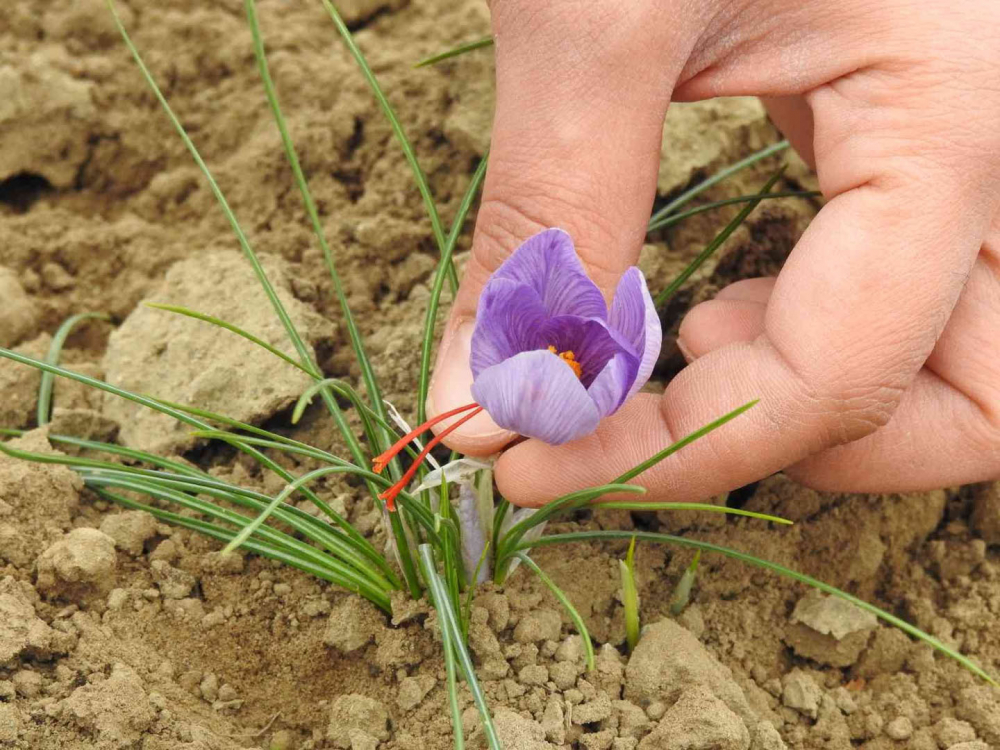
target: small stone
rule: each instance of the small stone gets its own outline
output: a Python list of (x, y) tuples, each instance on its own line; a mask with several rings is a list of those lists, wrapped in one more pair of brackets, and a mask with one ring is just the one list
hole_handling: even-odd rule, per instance
[[(4, 314), (0, 316), (0, 346), (9, 347), (17, 343), (35, 328), (38, 318), (38, 309), (33, 299), (27, 295), (14, 271), (4, 266), (0, 266), (0, 297), (3, 301)], [(5, 179), (7, 175), (3, 175), (1, 179)]]
[(14, 673), (11, 678), (16, 690), (17, 694), (25, 698), (31, 699), (36, 697), (41, 693), (43, 685), (43, 679), (41, 675), (30, 670), (22, 669)]
[(285, 596), (291, 593), (292, 589), (290, 585), (286, 583), (276, 583), (273, 590), (276, 596)]
[(605, 694), (601, 694), (593, 700), (581, 704), (575, 707), (572, 714), (572, 722), (579, 725), (595, 723), (603, 720), (609, 717), (612, 712), (612, 704), (609, 698)]
[(694, 687), (684, 691), (679, 699), (664, 715), (655, 729), (639, 743), (640, 750), (674, 750), (679, 747), (688, 750), (748, 750), (750, 743), (749, 731), (741, 719), (720, 700), (704, 687)]
[(650, 723), (645, 712), (638, 706), (628, 701), (622, 700), (615, 700), (612, 705), (617, 718), (618, 732), (619, 737), (633, 737), (640, 740), (650, 729)]
[(581, 747), (587, 750), (610, 750), (613, 741), (615, 737), (615, 729), (607, 729), (594, 733), (589, 733), (581, 735), (578, 741)]
[(40, 591), (70, 598), (84, 598), (96, 592), (102, 596), (113, 588), (116, 555), (113, 539), (99, 530), (91, 528), (76, 528), (44, 551), (37, 561), (37, 587)]
[(867, 644), (878, 623), (875, 616), (840, 598), (825, 595), (812, 589), (796, 605), (791, 618), (791, 626), (786, 629), (785, 640), (798, 655), (834, 667), (846, 667), (854, 664)]
[(974, 729), (968, 722), (949, 717), (945, 717), (938, 721), (934, 726), (934, 733), (939, 743), (942, 748), (950, 748), (955, 745), (965, 742), (970, 742), (976, 740), (976, 733)]
[(148, 557), (150, 561), (161, 560), (171, 563), (177, 560), (180, 554), (178, 548), (177, 543), (171, 539), (166, 539), (157, 544)]
[(226, 702), (236, 701), (238, 697), (236, 690), (232, 686), (227, 683), (220, 687), (218, 693), (218, 700)]
[(358, 597), (346, 597), (331, 611), (323, 640), (325, 644), (345, 654), (351, 653), (365, 646), (375, 639), (376, 634), (383, 628), (384, 622), (381, 616), (372, 605)]
[(292, 730), (286, 729), (282, 729), (275, 732), (271, 737), (268, 746), (268, 750), (295, 750), (298, 744), (296, 736)]
[(557, 640), (561, 631), (562, 621), (559, 613), (548, 609), (537, 609), (523, 615), (514, 630), (514, 640), (519, 643), (535, 643), (546, 640)]
[(525, 685), (544, 685), (549, 679), (549, 669), (543, 665), (530, 665), (522, 668), (518, 674), (518, 680)]
[(557, 662), (572, 662), (570, 663), (582, 662), (584, 655), (582, 640), (581, 636), (577, 635), (573, 635), (566, 638), (558, 647), (555, 653), (555, 658)]
[(186, 571), (174, 567), (162, 560), (157, 560), (152, 562), (150, 566), (153, 579), (164, 598), (179, 600), (189, 596), (197, 583), (196, 577)]
[(978, 486), (973, 496), (973, 509), (971, 519), (971, 527), (988, 545), (1000, 545), (1000, 482), (994, 482), (989, 484)]
[(953, 745), (947, 748), (947, 750), (996, 750), (991, 748), (986, 742), (975, 740), (977, 741), (964, 742)]
[(558, 745), (564, 744), (566, 733), (564, 713), (561, 701), (555, 697), (551, 697), (547, 703), (541, 721), (541, 725), (545, 732), (545, 736), (547, 740)]
[(127, 510), (118, 514), (107, 516), (101, 524), (100, 530), (113, 539), (116, 547), (133, 555), (142, 554), (145, 542), (155, 536), (157, 532), (157, 523), (155, 518), (146, 511), (132, 510)]
[(125, 605), (129, 597), (128, 591), (122, 588), (114, 588), (109, 594), (107, 600), (107, 606), (109, 610), (118, 611)]
[(786, 674), (782, 681), (783, 685), (782, 700), (783, 705), (796, 710), (813, 719), (817, 718), (819, 706), (823, 694), (821, 689), (810, 675), (799, 669), (793, 669), (790, 673)]
[(566, 661), (564, 662), (555, 662), (549, 668), (549, 676), (555, 684), (558, 689), (565, 690), (573, 687), (576, 683), (577, 678), (580, 673), (580, 669), (576, 662)]
[(213, 673), (209, 673), (202, 680), (199, 686), (200, 692), (203, 699), (209, 702), (213, 702), (219, 699), (219, 684), (217, 676)]
[(664, 703), (660, 701), (654, 701), (647, 706), (646, 710), (646, 714), (651, 720), (656, 721), (660, 719), (666, 712), (666, 707)]
[(417, 707), (436, 684), (436, 679), (433, 675), (425, 674), (415, 677), (406, 677), (400, 683), (397, 699), (398, 704), (402, 710), (408, 711)]
[(379, 740), (386, 740), (390, 737), (387, 730), (389, 717), (385, 708), (380, 702), (363, 695), (353, 693), (338, 697), (332, 702), (330, 710), (330, 719), (327, 731), (327, 739), (342, 750), (349, 750), (354, 745), (353, 730), (361, 730)]
[(0, 704), (0, 743), (5, 744), (9, 743), (13, 744), (17, 739), (20, 727), (20, 722), (16, 708), (12, 705)]
[(910, 738), (913, 732), (913, 727), (910, 719), (904, 716), (900, 716), (889, 722), (885, 727), (885, 732), (887, 736), (894, 740), (899, 741), (906, 740)]
[(494, 719), (495, 729), (503, 747), (519, 750), (543, 750), (551, 746), (545, 741), (545, 731), (539, 723), (533, 720), (522, 716), (507, 708), (502, 707), (497, 709)]

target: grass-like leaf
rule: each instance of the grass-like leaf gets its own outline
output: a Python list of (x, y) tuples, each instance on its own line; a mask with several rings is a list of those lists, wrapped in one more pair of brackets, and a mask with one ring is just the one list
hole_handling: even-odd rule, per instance
[(686, 503), (635, 501), (601, 501), (593, 504), (594, 510), (609, 509), (636, 511), (694, 511), (720, 513), (728, 515), (747, 517), (785, 525), (793, 525), (792, 521), (784, 518), (767, 514), (719, 505), (704, 503)]
[[(442, 634), (447, 630), (450, 643), (479, 713), (488, 747), (492, 750), (502, 750), (502, 745), (497, 734), (470, 656), (463, 639), (456, 615), (444, 583), (437, 571), (433, 551), (429, 544), (421, 544), (418, 548), (423, 576), (428, 585), (432, 602), (438, 614), (439, 624)], [(461, 722), (453, 730), (461, 733)]]
[(767, 182), (762, 189), (726, 226), (678, 276), (674, 281), (654, 298), (654, 302), (657, 307), (662, 307), (680, 288), (695, 271), (702, 266), (741, 225), (749, 216), (783, 173), (785, 167), (781, 167)]
[[(444, 253), (446, 242), (438, 211), (425, 176), (413, 148), (395, 112), (368, 63), (336, 8), (330, 0), (321, 0), (323, 5), (360, 69), (375, 97), (398, 142), (411, 169), (431, 224), (433, 233), (440, 252)], [(458, 279), (453, 263), (448, 263), (448, 272), (453, 294), (458, 290)]]
[(414, 64), (413, 68), (421, 68), (480, 49), (491, 46), (495, 43), (493, 37), (485, 37), (480, 39), (464, 43), (456, 47), (441, 53), (425, 58)]
[(801, 190), (788, 190), (784, 191), (770, 192), (764, 195), (757, 194), (745, 195), (710, 202), (682, 212), (669, 215), (648, 227), (649, 232), (664, 229), (674, 225), (690, 217), (726, 206), (758, 200), (769, 200), (794, 197), (805, 198), (822, 197), (821, 191)]
[(776, 563), (730, 548), (694, 539), (655, 532), (606, 530), (575, 532), (546, 536), (539, 539), (520, 543), (514, 551), (520, 551), (542, 546), (596, 540), (629, 539), (634, 537), (640, 540), (671, 544), (707, 552), (714, 552), (775, 573), (802, 583), (850, 603), (926, 643), (960, 664), (973, 673), (995, 686), (1000, 686), (989, 674), (973, 661), (931, 635), (903, 620), (861, 599), (812, 577), (798, 572)]
[(781, 140), (754, 153), (739, 161), (722, 169), (679, 195), (653, 214), (649, 222), (650, 231), (658, 223), (694, 198), (714, 185), (772, 155), (779, 153), (790, 146), (789, 140)]
[(583, 619), (566, 595), (544, 571), (524, 552), (520, 552), (516, 555), (523, 563), (535, 573), (542, 582), (553, 594), (562, 605), (575, 625), (581, 637), (584, 647), (586, 658), (587, 670), (595, 670), (595, 660), (592, 641)]
[(315, 373), (288, 355), (253, 334), (234, 324), (211, 315), (182, 306), (163, 303), (146, 302), (142, 303), (147, 307), (172, 313), (209, 323), (215, 326), (229, 331), (264, 349), (309, 376), (315, 378)]
[(613, 481), (619, 484), (627, 482), (639, 475), (674, 453), (710, 433), (739, 416), (757, 404), (759, 400), (754, 400), (737, 408), (716, 420), (695, 431), (660, 451), (623, 474)]
[(423, 424), (426, 420), (426, 402), (429, 386), (431, 359), (440, 297), (456, 244), (466, 217), (473, 203), (485, 176), (488, 160), (488, 151), (481, 160), (464, 195), (454, 220), (443, 251), (439, 260), (426, 310), (420, 367), (418, 375), (417, 414), (417, 424)]
[[(73, 315), (66, 319), (60, 326), (52, 339), (46, 355), (45, 362), (54, 365), (58, 364), (61, 353), (66, 340), (71, 333), (79, 324), (88, 320), (96, 319), (108, 321), (111, 317), (106, 314), (99, 312), (86, 312)], [(37, 424), (41, 426), (49, 423), (51, 414), (51, 403), (54, 380), (53, 373), (43, 372), (41, 378), (37, 403)]]

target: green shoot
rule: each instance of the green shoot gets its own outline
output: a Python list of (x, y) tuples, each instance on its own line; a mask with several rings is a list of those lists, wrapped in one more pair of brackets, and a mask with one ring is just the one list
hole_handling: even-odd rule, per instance
[(701, 555), (701, 550), (697, 550), (691, 563), (685, 570), (677, 584), (671, 599), (669, 610), (672, 615), (677, 616), (686, 608), (689, 602), (691, 592), (695, 579)]
[[(111, 320), (106, 313), (92, 312), (75, 314), (65, 320), (57, 330), (51, 341), (45, 360), (48, 364), (57, 365), (66, 339), (78, 324), (91, 319)], [(54, 383), (54, 375), (49, 372), (42, 372), (37, 405), (37, 424), (41, 426), (50, 423), (52, 394)]]
[(495, 43), (492, 37), (485, 37), (480, 39), (464, 43), (450, 50), (425, 58), (414, 64), (413, 68), (421, 68), (479, 49), (491, 46)]
[(634, 535), (630, 542), (625, 560), (619, 560), (620, 575), (622, 584), (622, 598), (626, 631), (626, 641), (630, 652), (634, 650), (639, 641), (640, 635), (640, 624), (639, 601), (635, 577), (634, 558), (636, 542)]

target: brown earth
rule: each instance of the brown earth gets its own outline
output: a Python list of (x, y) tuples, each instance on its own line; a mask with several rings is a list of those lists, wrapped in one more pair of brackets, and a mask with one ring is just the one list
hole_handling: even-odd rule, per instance
[[(355, 598), (295, 571), (252, 557), (219, 560), (215, 543), (101, 502), (67, 469), (0, 459), (0, 748), (223, 749), (238, 748), (448, 748), (451, 739), (434, 618), (422, 611), (396, 626)], [(690, 553), (640, 544), (638, 575), (646, 633), (632, 658), (626, 655), (617, 563), (625, 545), (591, 544), (541, 550), (536, 557), (582, 611), (599, 646), (597, 671), (585, 673), (579, 639), (554, 601), (522, 568), (502, 590), (487, 587), (478, 595), (469, 639), (507, 748), (851, 748), (979, 749), (1000, 746), (1000, 693), (908, 637), (776, 577), (728, 559), (705, 557), (689, 608), (676, 620), (668, 618), (668, 599)], [(220, 211), (126, 53), (101, 0), (14, 0), (0, 5), (0, 343), (41, 357), (60, 322), (75, 311), (105, 310), (114, 322), (87, 324), (70, 338), (63, 361), (81, 372), (284, 428), (301, 380), (233, 337), (138, 306), (143, 299), (178, 302), (227, 317), (278, 345), (284, 345)], [(745, 549), (846, 589), (898, 614), (1000, 674), (1000, 484), (915, 495), (823, 495), (776, 476), (735, 494), (732, 502), (794, 519), (792, 528), (688, 514), (587, 513), (560, 528), (659, 528)], [(263, 1), (259, 10), (278, 90), (385, 394), (411, 414), (424, 306), (436, 255), (428, 220), (389, 128), (319, 4)], [(264, 103), (240, 3), (143, 2), (119, 5), (136, 43), (214, 172), (328, 375), (357, 378), (328, 280)], [(487, 49), (429, 70), (412, 70), (413, 60), (488, 32), (488, 13), (479, 1), (350, 0), (342, 9), (413, 141), (447, 221), (490, 137), (492, 56)], [(779, 137), (753, 100), (674, 106), (668, 119), (659, 184), (661, 197)], [(60, 383), (52, 429), (178, 452), (223, 476), (273, 493), (281, 487), (230, 452), (194, 443), (182, 432), (75, 384)], [(672, 303), (666, 319), (674, 327), (685, 309), (737, 278), (774, 273), (817, 208), (808, 202), (785, 200), (764, 205)], [(641, 260), (655, 290), (666, 283), (736, 210), (702, 214), (651, 240)], [(38, 377), (32, 370), (0, 360), (0, 425), (32, 428)], [(318, 486), (321, 495), (381, 544), (380, 518), (358, 488), (338, 479)], [(777, 163), (773, 160), (709, 192), (714, 200), (755, 190)], [(314, 410), (293, 433), (300, 439), (341, 450), (330, 425)], [(669, 337), (657, 374), (661, 383), (680, 367), (681, 360)], [(483, 740), (469, 696), (463, 691), (466, 730), (473, 744)], [(801, 164), (793, 163), (785, 187), (815, 184)], [(21, 440), (35, 450), (50, 450), (43, 430)]]

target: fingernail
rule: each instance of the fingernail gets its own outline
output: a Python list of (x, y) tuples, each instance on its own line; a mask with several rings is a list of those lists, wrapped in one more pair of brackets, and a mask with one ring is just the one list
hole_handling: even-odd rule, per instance
[(686, 361), (689, 364), (695, 360), (695, 357), (685, 344), (681, 338), (677, 338), (676, 343), (679, 350)]

